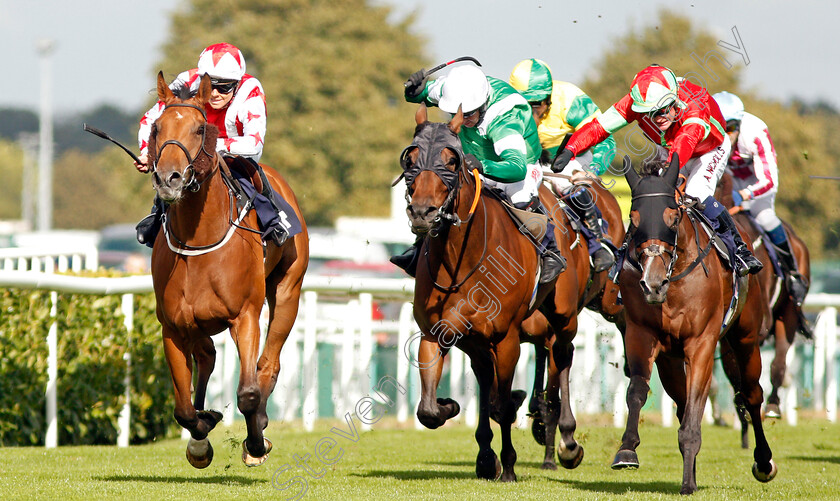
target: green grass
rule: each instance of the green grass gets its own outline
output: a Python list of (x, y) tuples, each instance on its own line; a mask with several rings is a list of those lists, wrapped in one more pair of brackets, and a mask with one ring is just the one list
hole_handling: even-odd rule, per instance
[[(542, 448), (533, 441), (529, 430), (514, 429), (514, 442), (519, 458), (516, 467), (519, 482), (508, 484), (475, 479), (474, 462), (477, 451), (472, 429), (453, 423), (437, 430), (398, 429), (393, 423), (379, 422), (368, 432), (360, 432), (356, 443), (330, 433), (332, 425), (348, 430), (346, 423), (321, 421), (313, 433), (301, 432), (299, 424), (271, 423), (267, 434), (275, 446), (266, 465), (248, 469), (240, 461), (240, 443), (244, 436), (244, 427), (218, 428), (210, 434), (215, 450), (214, 462), (206, 470), (194, 470), (183, 456), (186, 442), (179, 439), (121, 449), (114, 447), (0, 448), (0, 496), (4, 499), (292, 499), (297, 489), (275, 490), (298, 475), (306, 479), (308, 490), (302, 499), (429, 500), (561, 499), (619, 500), (677, 499), (683, 469), (675, 428), (665, 429), (650, 423), (642, 423), (639, 470), (612, 471), (609, 467), (623, 431), (603, 424), (604, 419), (583, 419), (578, 424), (577, 438), (585, 447), (585, 460), (576, 470), (541, 471)], [(697, 466), (698, 490), (693, 499), (738, 500), (840, 499), (840, 425), (818, 419), (801, 419), (796, 428), (779, 421), (766, 421), (767, 436), (780, 471), (775, 480), (763, 485), (751, 476), (752, 451), (739, 448), (739, 431), (703, 425), (703, 443)], [(325, 457), (337, 455), (340, 446), (344, 454), (333, 466), (325, 466), (315, 458), (315, 446), (324, 437), (335, 437), (338, 446)], [(308, 462), (322, 478), (313, 479), (296, 466), (284, 472), (278, 469), (309, 453)], [(499, 451), (499, 429), (494, 425), (494, 450)]]

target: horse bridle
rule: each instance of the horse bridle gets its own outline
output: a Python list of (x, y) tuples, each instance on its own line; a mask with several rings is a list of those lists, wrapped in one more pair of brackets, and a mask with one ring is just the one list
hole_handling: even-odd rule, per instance
[[(679, 234), (677, 229), (670, 249), (654, 244), (643, 248), (641, 253), (650, 258), (661, 257), (666, 253), (670, 258), (667, 265), (665, 280), (673, 283), (689, 274), (698, 264), (702, 264), (703, 268), (708, 276), (709, 271), (703, 261), (710, 251), (716, 237), (712, 234), (706, 247), (700, 251), (694, 261), (684, 270), (676, 276), (671, 277), (677, 260), (677, 246)], [(678, 202), (679, 218), (677, 222), (677, 228), (684, 215), (688, 215), (694, 229), (696, 246), (700, 249), (699, 233), (697, 227), (697, 223), (689, 210), (689, 206), (695, 205), (697, 200), (683, 194)], [(628, 253), (628, 260), (642, 275), (641, 282), (644, 282), (648, 272), (648, 268), (640, 263), (632, 253)], [(674, 193), (656, 192), (654, 193), (640, 194), (632, 197), (631, 204), (639, 198), (656, 197), (673, 197)], [(626, 233), (626, 243), (631, 242), (634, 231)], [(693, 199), (687, 203), (686, 198)]]
[[(164, 111), (169, 108), (180, 107), (185, 107), (192, 108), (200, 112), (204, 120), (204, 125), (201, 130), (202, 135), (201, 140), (201, 147), (194, 157), (190, 153), (188, 149), (180, 141), (173, 139), (168, 140), (161, 144), (156, 153), (155, 161), (152, 166), (152, 170), (155, 171), (157, 162), (161, 155), (164, 148), (171, 144), (180, 148), (186, 156), (188, 163), (181, 173), (184, 178), (189, 180), (185, 183), (185, 188), (193, 192), (199, 191), (201, 187), (201, 183), (196, 179), (194, 163), (202, 152), (212, 159), (214, 155), (206, 150), (206, 132), (207, 118), (205, 110), (196, 105), (187, 103), (173, 103), (165, 106)], [(208, 177), (215, 173), (215, 169)], [(214, 166), (218, 169), (218, 163)]]

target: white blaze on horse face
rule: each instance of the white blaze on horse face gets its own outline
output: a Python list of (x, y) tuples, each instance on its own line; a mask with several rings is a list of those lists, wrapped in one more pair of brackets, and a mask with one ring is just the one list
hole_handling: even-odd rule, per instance
[(179, 120), (183, 118), (183, 116), (179, 113), (181, 112), (176, 111), (176, 119), (180, 119)]

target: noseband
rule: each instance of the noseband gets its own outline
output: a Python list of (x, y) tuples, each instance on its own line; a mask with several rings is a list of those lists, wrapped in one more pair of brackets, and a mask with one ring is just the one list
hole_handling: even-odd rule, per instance
[(154, 164), (152, 166), (152, 171), (157, 170), (157, 161), (160, 157), (164, 148), (171, 144), (177, 146), (182, 150), (188, 161), (187, 165), (181, 173), (184, 179), (188, 179), (184, 187), (193, 192), (197, 192), (201, 187), (201, 183), (196, 179), (194, 163), (202, 152), (212, 159), (213, 155), (206, 150), (206, 132), (207, 118), (205, 110), (196, 105), (185, 103), (174, 103), (166, 106), (163, 111), (169, 108), (180, 107), (185, 107), (192, 108), (200, 112), (204, 120), (204, 126), (202, 129), (201, 146), (197, 154), (193, 157), (185, 146), (180, 141), (173, 139), (165, 141), (157, 150)]

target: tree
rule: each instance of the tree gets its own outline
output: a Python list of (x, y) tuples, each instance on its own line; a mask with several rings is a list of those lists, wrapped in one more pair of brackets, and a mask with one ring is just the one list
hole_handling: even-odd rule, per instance
[(379, 216), (388, 212), (391, 182), (399, 172), (398, 154), (411, 140), (413, 127), (413, 106), (404, 102), (402, 83), (409, 74), (424, 66), (421, 40), (409, 32), (412, 18), (396, 24), (388, 23), (390, 8), (370, 5), (364, 0), (333, 2), (321, 0), (190, 0), (184, 10), (173, 15), (171, 27), (171, 37), (164, 47), (164, 60), (161, 65), (168, 80), (185, 69), (194, 67), (201, 49), (213, 43), (227, 41), (239, 47), (245, 56), (248, 73), (260, 78), (266, 92), (269, 116), (267, 137), (261, 162), (274, 167), (287, 178), (301, 203), (308, 224), (329, 224), (339, 215)]
[[(793, 105), (787, 106), (760, 97), (744, 89), (740, 83), (744, 68), (738, 64), (740, 56), (719, 46), (714, 36), (693, 26), (691, 20), (663, 9), (654, 24), (639, 30), (631, 29), (629, 33), (615, 39), (612, 48), (594, 66), (595, 76), (584, 82), (583, 88), (604, 111), (629, 91), (630, 83), (637, 72), (652, 63), (659, 63), (672, 69), (676, 74), (707, 88), (710, 93), (726, 90), (738, 94), (744, 102), (746, 109), (766, 121), (777, 152), (780, 172), (780, 191), (776, 201), (777, 214), (792, 225), (809, 246), (812, 258), (830, 255), (838, 256), (840, 213), (836, 208), (840, 193), (840, 182), (825, 182), (818, 184), (809, 175), (837, 175), (840, 171), (840, 137), (840, 116), (829, 107), (816, 105), (811, 109)], [(649, 141), (643, 137), (637, 125), (631, 125), (618, 132), (615, 136), (619, 151), (613, 169), (618, 173), (622, 156), (627, 153), (637, 162), (651, 147)], [(817, 220), (824, 224), (812, 224)]]

